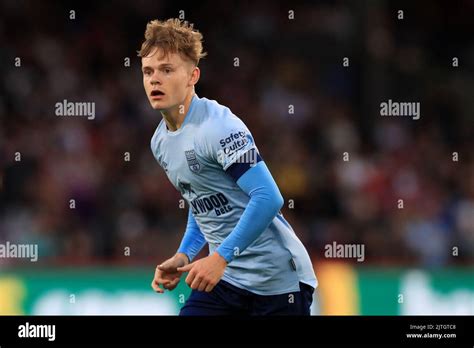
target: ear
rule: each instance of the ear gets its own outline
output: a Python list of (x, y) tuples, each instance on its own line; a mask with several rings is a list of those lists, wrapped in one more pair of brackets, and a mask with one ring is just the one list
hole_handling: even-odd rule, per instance
[(190, 76), (189, 84), (190, 86), (194, 86), (198, 81), (200, 77), (200, 70), (197, 66), (195, 67), (194, 67), (191, 73), (191, 78)]

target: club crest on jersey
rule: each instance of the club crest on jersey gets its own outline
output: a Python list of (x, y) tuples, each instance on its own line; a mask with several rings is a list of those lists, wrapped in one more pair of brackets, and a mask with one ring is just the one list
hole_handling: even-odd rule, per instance
[(191, 171), (195, 173), (199, 173), (201, 169), (201, 164), (198, 162), (195, 151), (193, 150), (189, 150), (184, 152), (188, 163), (188, 165)]

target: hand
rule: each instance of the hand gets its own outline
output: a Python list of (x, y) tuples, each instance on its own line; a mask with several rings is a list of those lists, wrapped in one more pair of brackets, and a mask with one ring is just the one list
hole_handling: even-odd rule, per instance
[(210, 292), (223, 276), (227, 263), (225, 259), (216, 252), (211, 255), (196, 261), (183, 267), (178, 267), (178, 272), (189, 272), (185, 282), (194, 290)]
[(178, 284), (182, 273), (177, 270), (177, 268), (189, 264), (189, 260), (187, 256), (181, 253), (177, 253), (176, 255), (157, 266), (155, 271), (154, 278), (151, 284), (151, 286), (156, 292), (160, 293), (164, 293), (164, 290), (159, 286), (163, 284), (163, 288), (172, 291)]

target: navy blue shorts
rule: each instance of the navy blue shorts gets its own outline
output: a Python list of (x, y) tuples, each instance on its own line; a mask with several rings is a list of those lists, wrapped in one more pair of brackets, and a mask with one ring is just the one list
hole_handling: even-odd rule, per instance
[(310, 315), (310, 309), (313, 299), (313, 287), (300, 282), (300, 291), (277, 295), (258, 295), (234, 286), (227, 282), (221, 280), (210, 293), (202, 291), (193, 290), (180, 312), (179, 316), (246, 316), (251, 315), (255, 316), (266, 315)]

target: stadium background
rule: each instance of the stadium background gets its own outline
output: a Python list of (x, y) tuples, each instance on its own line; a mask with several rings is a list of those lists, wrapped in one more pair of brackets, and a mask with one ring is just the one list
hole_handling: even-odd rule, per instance
[[(277, 2), (273, 1), (223, 2), (122, 1), (96, 2), (0, 1), (0, 126), (0, 243), (36, 243), (39, 247), (39, 261), (0, 258), (0, 314), (175, 314), (190, 291), (183, 282), (175, 291), (159, 297), (149, 288), (155, 265), (175, 252), (185, 226), (187, 212), (179, 206), (180, 198), (152, 156), (148, 143), (161, 117), (152, 112), (142, 87), (140, 61), (136, 56), (147, 20), (183, 16), (204, 34), (204, 46), (209, 56), (202, 61), (197, 93), (226, 105), (248, 125), (286, 200), (283, 212), (311, 254), (321, 286), (316, 311), (325, 314), (474, 314), (474, 188), (473, 135), (474, 87), (473, 2), (324, 1), (318, 2)], [(421, 103), (421, 119), (380, 117), (380, 103), (389, 100)], [(55, 116), (54, 104), (63, 100), (96, 103), (96, 118)], [(325, 246), (334, 242), (364, 244), (365, 260), (325, 258)], [(349, 66), (343, 66), (343, 57), (349, 57)], [(343, 161), (344, 152), (349, 154), (350, 161)], [(15, 66), (16, 58), (21, 58), (21, 66)]]

